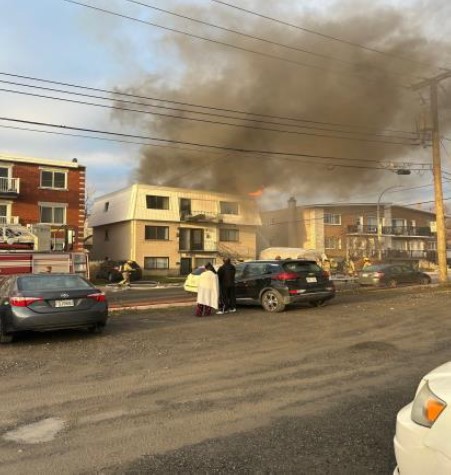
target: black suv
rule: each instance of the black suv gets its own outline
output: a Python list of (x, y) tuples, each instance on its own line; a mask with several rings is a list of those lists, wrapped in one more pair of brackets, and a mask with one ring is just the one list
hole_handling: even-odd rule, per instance
[(237, 264), (236, 269), (235, 285), (237, 301), (242, 302), (249, 301), (261, 304), (266, 311), (273, 312), (282, 312), (287, 305), (304, 301), (312, 306), (320, 306), (335, 296), (335, 287), (329, 278), (329, 274), (323, 270), (312, 260), (295, 260), (278, 260), (250, 261)]
[[(120, 269), (123, 264), (125, 264), (126, 260), (106, 260), (101, 263), (97, 272), (96, 278), (101, 279), (107, 280), (112, 283), (122, 281), (122, 275), (119, 269)], [(142, 270), (140, 266), (133, 260), (130, 264), (133, 270), (131, 273), (130, 280), (135, 281), (142, 279)]]

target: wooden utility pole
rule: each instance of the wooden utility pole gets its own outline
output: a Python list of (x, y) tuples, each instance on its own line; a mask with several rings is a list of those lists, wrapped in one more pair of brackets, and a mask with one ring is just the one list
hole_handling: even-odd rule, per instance
[(438, 102), (437, 98), (438, 94), (438, 81), (433, 81), (430, 86), (431, 109), (432, 115), (432, 136), (433, 168), (435, 203), (437, 241), (437, 251), (439, 270), (439, 281), (442, 283), (447, 282), (447, 264), (446, 241), (446, 230), (442, 183), (441, 156), (440, 150), (441, 146), (439, 128)]
[(442, 167), (440, 152), (440, 126), (438, 112), (438, 106), (437, 91), (439, 83), (445, 79), (451, 77), (451, 71), (446, 71), (433, 78), (422, 81), (418, 84), (412, 86), (413, 91), (426, 87), (430, 87), (432, 128), (432, 170), (434, 177), (435, 215), (437, 230), (437, 256), (439, 272), (439, 281), (443, 283), (448, 281), (448, 268), (446, 262), (446, 237), (445, 208), (443, 204)]
[(437, 247), (437, 252), (439, 271), (439, 281), (443, 283), (447, 282), (447, 265), (446, 242), (446, 230), (442, 183), (441, 155), (440, 150), (441, 149), (439, 119), (438, 104), (438, 84), (445, 79), (451, 77), (451, 71), (447, 71), (431, 79), (426, 80), (414, 86), (413, 89), (416, 90), (426, 87), (430, 88), (431, 113), (432, 123), (432, 152), (435, 202), (436, 225)]

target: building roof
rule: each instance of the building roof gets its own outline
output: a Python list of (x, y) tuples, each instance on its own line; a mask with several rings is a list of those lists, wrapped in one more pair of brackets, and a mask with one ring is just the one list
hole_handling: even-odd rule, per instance
[(63, 161), (48, 159), (21, 156), (5, 154), (0, 154), (0, 163), (25, 163), (32, 164), (49, 166), (53, 167), (76, 168), (85, 168), (84, 166), (79, 164), (77, 159), (74, 158), (72, 161)]
[[(212, 192), (204, 190), (197, 190), (182, 188), (168, 187), (153, 185), (135, 184), (99, 197), (94, 200), (91, 214), (89, 220), (90, 225), (94, 227), (125, 221), (136, 220), (180, 222), (181, 217), (180, 210), (180, 199), (189, 199), (193, 201), (193, 206), (191, 212), (193, 216), (211, 217), (213, 221), (221, 219), (224, 224), (254, 225), (260, 225), (261, 221), (256, 201), (248, 196), (228, 193)], [(170, 199), (168, 208), (161, 209), (149, 208), (146, 199), (148, 195), (166, 196)], [(233, 202), (239, 204), (239, 213), (227, 214), (222, 218), (220, 207), (220, 202)]]
[[(336, 203), (315, 203), (303, 205), (297, 205), (296, 209), (329, 208), (348, 207), (377, 207), (377, 202), (348, 203), (344, 202), (338, 202)], [(420, 209), (410, 206), (405, 206), (401, 205), (391, 202), (380, 202), (379, 205), (380, 207), (388, 206), (406, 209), (411, 211), (420, 212), (428, 214), (435, 216), (435, 212)], [(285, 207), (274, 210), (264, 211), (261, 213), (266, 213), (277, 212), (289, 209), (288, 207)]]

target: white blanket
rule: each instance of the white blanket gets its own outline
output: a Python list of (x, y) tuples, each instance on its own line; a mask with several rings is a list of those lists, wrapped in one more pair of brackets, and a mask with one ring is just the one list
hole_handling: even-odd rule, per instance
[(197, 299), (197, 303), (211, 307), (218, 310), (219, 304), (219, 285), (218, 276), (210, 270), (206, 270), (201, 274), (199, 279)]

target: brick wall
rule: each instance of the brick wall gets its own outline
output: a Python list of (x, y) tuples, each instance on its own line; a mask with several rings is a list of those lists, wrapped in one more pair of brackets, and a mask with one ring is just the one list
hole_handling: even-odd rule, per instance
[[(40, 222), (40, 217), (39, 202), (59, 203), (67, 205), (66, 210), (66, 223), (69, 228), (75, 231), (74, 249), (81, 249), (83, 246), (85, 211), (85, 167), (72, 168), (58, 167), (56, 161), (56, 165), (50, 165), (42, 166), (38, 164), (24, 163), (13, 163), (12, 178), (20, 178), (20, 191), (18, 197), (12, 200), (11, 215), (19, 217), (20, 224), (24, 225), (31, 224), (36, 224)], [(61, 171), (67, 171), (67, 190), (44, 189), (40, 187), (40, 174), (41, 168), (54, 169), (61, 169)], [(60, 226), (54, 225), (52, 229), (57, 230)]]

